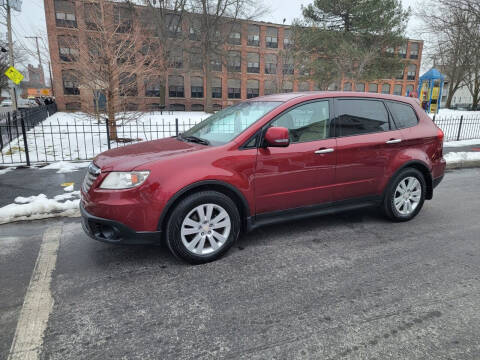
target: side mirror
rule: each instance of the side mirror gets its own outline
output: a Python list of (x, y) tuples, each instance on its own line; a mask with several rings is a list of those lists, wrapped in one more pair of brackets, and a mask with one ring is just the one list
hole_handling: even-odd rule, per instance
[(287, 128), (283, 127), (272, 127), (268, 128), (265, 134), (265, 141), (267, 145), (267, 146), (274, 147), (286, 147), (288, 146), (290, 141), (289, 138), (289, 132)]

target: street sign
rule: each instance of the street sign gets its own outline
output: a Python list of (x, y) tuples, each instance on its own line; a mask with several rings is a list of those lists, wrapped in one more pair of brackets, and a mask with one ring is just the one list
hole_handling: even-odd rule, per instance
[(11, 66), (5, 71), (5, 75), (16, 84), (18, 85), (23, 79), (24, 77), (19, 71), (12, 66)]

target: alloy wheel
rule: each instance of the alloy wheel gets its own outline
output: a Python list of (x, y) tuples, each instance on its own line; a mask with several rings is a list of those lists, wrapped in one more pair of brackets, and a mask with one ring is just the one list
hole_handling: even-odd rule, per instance
[(417, 178), (411, 176), (405, 178), (400, 181), (396, 188), (394, 196), (394, 205), (397, 211), (402, 215), (407, 216), (413, 213), (421, 201), (422, 189), (420, 182)]

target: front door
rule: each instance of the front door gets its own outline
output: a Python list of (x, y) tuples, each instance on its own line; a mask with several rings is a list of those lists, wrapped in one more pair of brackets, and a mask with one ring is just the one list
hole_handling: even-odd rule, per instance
[(332, 201), (332, 188), (334, 184), (336, 159), (336, 140), (330, 137), (330, 101), (326, 99), (303, 103), (283, 113), (271, 122), (269, 126), (281, 126), (289, 129), (290, 137), (290, 145), (286, 147), (274, 147), (260, 148), (258, 153), (255, 177), (256, 212), (258, 214), (329, 202)]

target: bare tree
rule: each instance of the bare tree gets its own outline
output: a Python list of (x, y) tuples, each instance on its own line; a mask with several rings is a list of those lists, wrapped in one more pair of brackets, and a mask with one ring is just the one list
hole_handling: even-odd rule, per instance
[(232, 45), (239, 45), (241, 38), (241, 24), (239, 20), (251, 20), (263, 14), (267, 11), (258, 1), (252, 0), (191, 0), (188, 9), (189, 11), (187, 20), (189, 28), (188, 46), (184, 49), (191, 55), (191, 58), (198, 57), (201, 59), (201, 64), (205, 78), (206, 87), (205, 96), (206, 102), (205, 107), (205, 111), (212, 112), (212, 79), (214, 70), (220, 63), (225, 64), (228, 56), (228, 51), (233, 49)]
[(468, 24), (472, 23), (468, 13), (456, 5), (452, 6), (455, 2), (449, 2), (441, 0), (431, 3), (418, 12), (420, 16), (424, 21), (426, 25), (426, 29), (425, 33), (430, 39), (430, 49), (427, 56), (434, 65), (439, 67), (442, 72), (448, 77), (449, 84), (446, 103), (446, 107), (449, 108), (455, 93), (465, 82), (469, 77), (468, 73), (471, 68), (471, 59), (469, 56), (470, 48), (470, 41), (468, 33)]
[[(99, 119), (105, 118), (108, 122), (111, 140), (118, 140), (116, 120), (130, 120), (138, 116), (133, 105), (129, 101), (129, 96), (137, 96), (138, 90), (139, 78), (149, 79), (156, 72), (154, 59), (156, 55), (150, 46), (145, 49), (143, 41), (145, 37), (142, 31), (142, 27), (137, 25), (136, 7), (129, 1), (118, 1), (114, 3), (106, 0), (100, 0), (94, 1), (84, 0), (85, 24), (79, 24), (79, 34), (85, 34), (86, 38), (84, 42), (72, 37), (58, 40), (67, 43), (65, 54), (60, 48), (61, 56), (74, 58), (73, 69), (68, 80), (75, 83), (83, 91), (89, 91), (93, 93), (95, 107), (87, 107), (87, 112)], [(100, 106), (101, 98), (105, 99), (106, 114)]]

